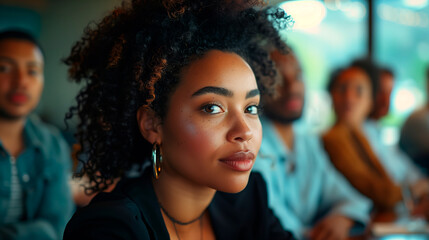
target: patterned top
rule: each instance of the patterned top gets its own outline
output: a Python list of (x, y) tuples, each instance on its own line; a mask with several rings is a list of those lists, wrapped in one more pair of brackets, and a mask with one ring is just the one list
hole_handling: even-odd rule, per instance
[(21, 184), (19, 180), (18, 174), (18, 170), (16, 164), (16, 159), (13, 157), (10, 158), (11, 164), (11, 192), (10, 197), (9, 206), (6, 213), (6, 217), (5, 218), (4, 223), (12, 223), (20, 221), (22, 219), (24, 212), (23, 197), (23, 193)]

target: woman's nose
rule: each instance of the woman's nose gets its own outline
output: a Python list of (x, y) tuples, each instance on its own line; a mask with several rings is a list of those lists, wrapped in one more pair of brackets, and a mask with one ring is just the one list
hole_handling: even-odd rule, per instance
[(245, 118), (245, 113), (241, 113), (243, 114), (236, 114), (236, 116), (233, 116), (233, 122), (227, 136), (229, 142), (244, 142), (248, 141), (253, 138), (253, 132), (251, 128)]

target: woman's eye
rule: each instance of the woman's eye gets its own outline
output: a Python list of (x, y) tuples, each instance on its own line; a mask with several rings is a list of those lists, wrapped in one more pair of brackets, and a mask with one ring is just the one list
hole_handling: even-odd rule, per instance
[(203, 112), (211, 114), (215, 114), (223, 112), (222, 108), (219, 106), (215, 104), (208, 104), (204, 106), (203, 105), (202, 110)]
[(259, 111), (259, 106), (255, 105), (250, 105), (252, 106), (248, 106), (245, 111), (247, 113), (249, 113), (253, 115), (258, 115)]
[(363, 86), (358, 86), (356, 89), (356, 91), (358, 95), (358, 96), (362, 96), (365, 90)]
[(36, 70), (32, 70), (34, 69), (30, 70), (29, 69), (28, 74), (31, 76), (35, 76), (39, 75), (39, 72)]
[(9, 67), (5, 65), (0, 65), (0, 73), (5, 73), (10, 72), (10, 67)]

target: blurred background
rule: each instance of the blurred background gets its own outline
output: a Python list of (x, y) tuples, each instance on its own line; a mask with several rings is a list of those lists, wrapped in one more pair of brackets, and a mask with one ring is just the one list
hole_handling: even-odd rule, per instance
[[(390, 114), (381, 121), (383, 141), (387, 144), (395, 144), (398, 140), (400, 126), (412, 111), (424, 104), (426, 98), (424, 73), (429, 61), (429, 0), (323, 0), (277, 1), (269, 1), (269, 3), (284, 8), (293, 18), (295, 22), (293, 28), (282, 32), (284, 39), (295, 51), (302, 65), (307, 89), (306, 108), (303, 120), (314, 132), (320, 133), (332, 124), (333, 118), (330, 99), (325, 87), (330, 73), (333, 69), (346, 65), (353, 59), (370, 55), (379, 63), (392, 69), (395, 74), (395, 85), (392, 93)], [(75, 103), (74, 98), (81, 87), (68, 81), (67, 68), (60, 60), (68, 55), (73, 44), (81, 35), (88, 24), (93, 24), (115, 6), (120, 4), (122, 0), (0, 0), (0, 30), (11, 28), (21, 28), (29, 31), (39, 38), (45, 53), (45, 88), (41, 103), (37, 111), (44, 120), (65, 130), (64, 116), (70, 106)], [(72, 122), (69, 132), (73, 131), (76, 124)]]
[(320, 132), (327, 128), (333, 122), (333, 116), (330, 99), (325, 87), (330, 73), (335, 68), (347, 65), (352, 59), (369, 55), (383, 66), (391, 68), (395, 75), (395, 83), (391, 98), (390, 114), (381, 121), (383, 141), (387, 144), (394, 144), (398, 141), (399, 133), (399, 128), (412, 111), (424, 104), (426, 97), (424, 72), (429, 63), (429, 0), (326, 0), (324, 1), (288, 1), (276, 3), (295, 19), (295, 23), (293, 29), (282, 33), (286, 40), (295, 50), (302, 65), (307, 88), (306, 110), (304, 121), (310, 125), (314, 131)]

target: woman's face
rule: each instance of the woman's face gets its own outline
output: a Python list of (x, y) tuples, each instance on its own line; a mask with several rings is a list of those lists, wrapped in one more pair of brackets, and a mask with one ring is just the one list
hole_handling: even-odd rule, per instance
[(359, 68), (350, 68), (343, 71), (338, 77), (331, 91), (334, 109), (337, 117), (337, 121), (352, 125), (360, 126), (367, 117), (371, 111), (372, 101), (372, 89), (369, 77), (364, 71)]
[(181, 81), (171, 97), (167, 113), (161, 128), (161, 143), (163, 158), (163, 171), (160, 176), (167, 174), (181, 181), (226, 192), (239, 192), (246, 186), (250, 172), (261, 143), (262, 131), (258, 115), (258, 108), (260, 97), (254, 74), (248, 64), (238, 54), (212, 50), (189, 65), (181, 74)]

